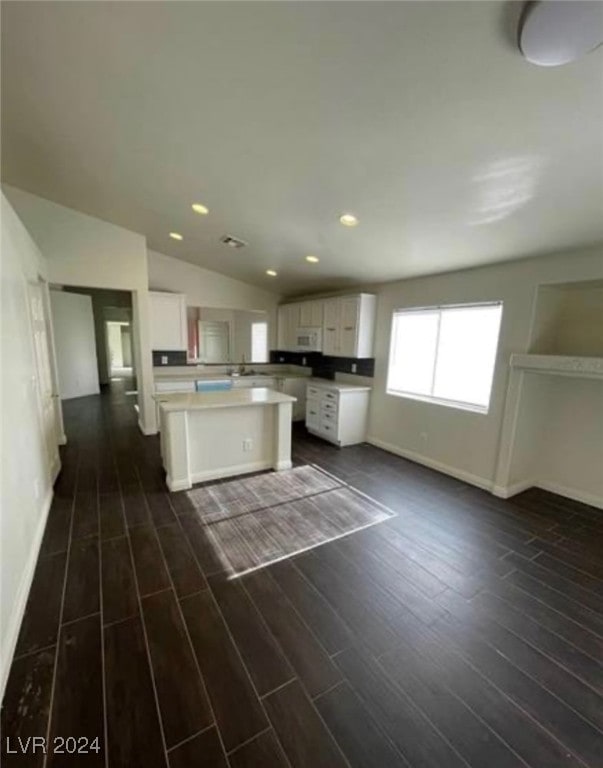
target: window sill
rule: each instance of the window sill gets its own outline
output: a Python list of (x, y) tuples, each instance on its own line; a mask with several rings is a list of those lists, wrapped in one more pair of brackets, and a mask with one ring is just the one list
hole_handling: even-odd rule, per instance
[(466, 403), (410, 393), (387, 389), (386, 394), (396, 397), (413, 400), (425, 403), (432, 404), (483, 415), (488, 415), (489, 407), (482, 406)]

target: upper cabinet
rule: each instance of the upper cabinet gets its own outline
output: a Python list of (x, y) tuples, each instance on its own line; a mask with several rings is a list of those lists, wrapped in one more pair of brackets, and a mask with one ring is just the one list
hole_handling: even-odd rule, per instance
[(296, 336), (297, 330), (300, 324), (300, 304), (287, 304), (278, 307), (278, 349), (286, 351), (294, 351), (296, 347)]
[(324, 301), (320, 300), (312, 301), (303, 302), (298, 305), (292, 305), (299, 307), (299, 326), (303, 328), (308, 327), (322, 328), (323, 324), (323, 309)]
[(373, 344), (376, 308), (376, 296), (369, 294), (352, 295), (281, 305), (278, 312), (278, 348), (287, 351), (296, 351), (296, 332), (298, 328), (311, 327), (322, 328), (322, 351), (324, 355), (357, 358), (369, 358), (373, 356)]
[(369, 294), (359, 294), (359, 295), (338, 297), (325, 300), (324, 305), (323, 340), (323, 355), (357, 358), (369, 358), (373, 356), (373, 346), (376, 306), (376, 296)]
[(151, 349), (165, 351), (187, 350), (187, 329), (186, 296), (182, 294), (150, 291), (150, 321)]

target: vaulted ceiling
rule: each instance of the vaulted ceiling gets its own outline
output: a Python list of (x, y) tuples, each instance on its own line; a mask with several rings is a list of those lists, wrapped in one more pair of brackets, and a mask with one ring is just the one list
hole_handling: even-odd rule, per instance
[[(519, 5), (499, 2), (2, 2), (2, 177), (7, 183), (146, 235), (150, 248), (286, 294), (427, 274), (603, 242), (603, 53), (601, 49), (565, 68), (537, 68), (521, 58), (514, 41)], [(219, 242), (226, 233), (247, 241), (249, 246), (234, 251)], [(338, 215), (350, 211), (361, 220), (356, 228), (342, 227)], [(191, 211), (192, 202), (204, 203), (211, 212), (204, 217)], [(303, 258), (312, 253), (321, 261), (311, 266)], [(172, 230), (184, 235), (180, 243), (169, 238)], [(264, 274), (269, 267), (279, 272), (275, 279)]]

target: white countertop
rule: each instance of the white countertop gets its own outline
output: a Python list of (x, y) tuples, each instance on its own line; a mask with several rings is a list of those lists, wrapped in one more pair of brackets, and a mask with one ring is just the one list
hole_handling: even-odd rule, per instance
[(279, 371), (277, 372), (257, 372), (253, 374), (243, 376), (237, 375), (230, 375), (224, 372), (220, 373), (209, 373), (205, 371), (197, 369), (191, 366), (190, 371), (180, 372), (174, 370), (170, 371), (169, 367), (162, 369), (154, 368), (154, 378), (156, 381), (175, 380), (181, 381), (198, 380), (230, 380), (261, 378), (280, 379), (295, 379), (299, 378), (310, 379), (310, 373), (288, 372)]
[(308, 378), (307, 383), (310, 385), (333, 391), (341, 392), (354, 391), (371, 391), (372, 387), (364, 384), (358, 384), (342, 383), (332, 380), (317, 378)]
[(292, 403), (296, 401), (294, 397), (263, 387), (236, 389), (208, 392), (161, 394), (155, 395), (155, 399), (163, 411), (169, 412), (236, 407), (257, 406), (273, 406), (288, 402)]

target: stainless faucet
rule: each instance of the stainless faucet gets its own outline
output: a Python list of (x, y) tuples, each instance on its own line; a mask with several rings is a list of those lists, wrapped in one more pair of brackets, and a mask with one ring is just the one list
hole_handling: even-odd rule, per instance
[(243, 375), (244, 374), (246, 369), (245, 366), (245, 357), (246, 356), (242, 355), (241, 363), (239, 364), (238, 369), (239, 375)]

